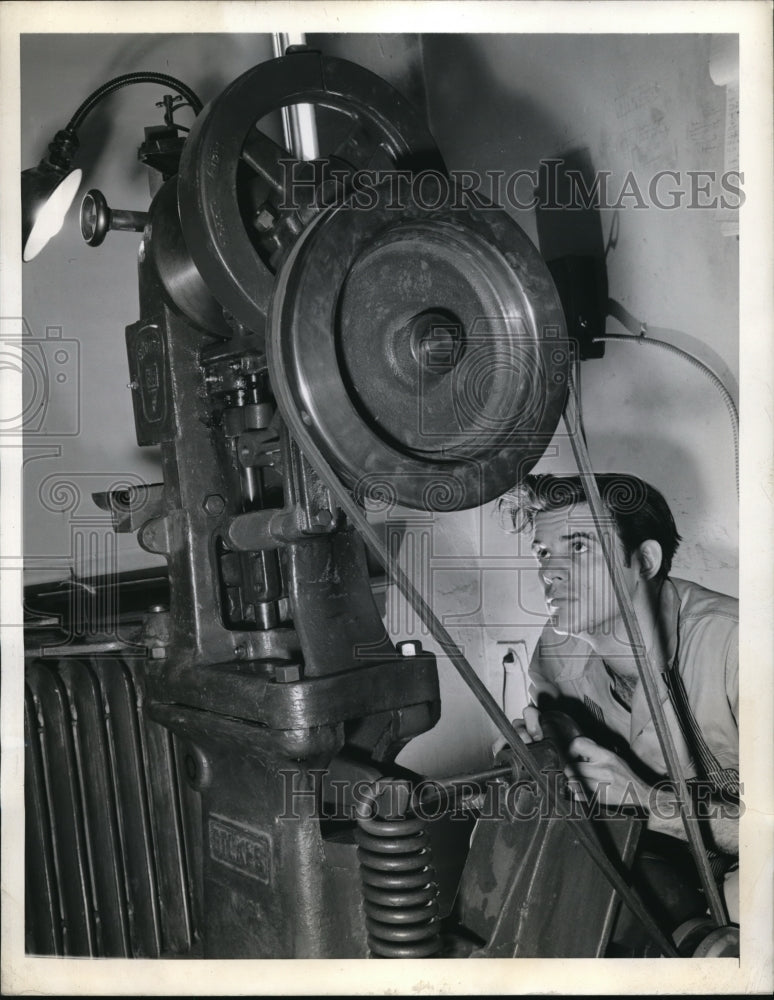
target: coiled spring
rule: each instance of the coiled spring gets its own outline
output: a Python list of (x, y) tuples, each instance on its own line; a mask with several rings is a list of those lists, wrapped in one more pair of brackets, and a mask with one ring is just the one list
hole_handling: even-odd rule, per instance
[(430, 862), (430, 847), (423, 821), (416, 818), (381, 819), (359, 817), (356, 835), (365, 908), (369, 947), (373, 956), (391, 958), (422, 958), (437, 954), (441, 946), (435, 871)]

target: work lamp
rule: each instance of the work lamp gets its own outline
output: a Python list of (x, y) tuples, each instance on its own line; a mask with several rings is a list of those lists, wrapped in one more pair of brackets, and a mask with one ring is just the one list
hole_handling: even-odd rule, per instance
[[(201, 111), (202, 103), (193, 91), (182, 82), (168, 75), (154, 72), (140, 71), (113, 78), (97, 89), (78, 108), (65, 128), (57, 132), (49, 147), (48, 155), (35, 167), (23, 171), (21, 177), (22, 219), (22, 257), (25, 262), (36, 257), (52, 237), (59, 232), (80, 185), (82, 171), (71, 165), (79, 146), (77, 132), (86, 117), (101, 100), (122, 87), (137, 83), (153, 83), (168, 87), (182, 97), (182, 101), (175, 104), (174, 111), (187, 105), (197, 114)], [(181, 129), (171, 119), (172, 99), (164, 102), (166, 125)]]

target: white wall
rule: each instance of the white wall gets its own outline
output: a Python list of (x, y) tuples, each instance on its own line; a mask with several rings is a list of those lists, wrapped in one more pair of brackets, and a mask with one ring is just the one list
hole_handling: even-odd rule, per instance
[[(423, 37), (424, 81), (431, 126), (450, 168), (512, 171), (579, 148), (586, 149), (594, 167), (621, 179), (632, 169), (644, 188), (655, 170), (724, 170), (725, 91), (709, 79), (710, 38), (695, 36), (436, 36)], [(62, 577), (73, 560), (79, 573), (148, 564), (133, 536), (118, 536), (118, 563), (110, 553), (110, 534), (104, 521), (94, 529), (89, 494), (133, 477), (152, 482), (161, 476), (153, 451), (135, 445), (122, 330), (138, 318), (134, 259), (139, 237), (113, 232), (97, 251), (82, 244), (73, 210), (56, 242), (23, 270), (25, 317), (37, 338), (53, 326), (79, 345), (79, 396), (60, 392), (50, 406), (44, 433), (29, 440), (25, 494), (25, 543), (31, 579)], [(692, 366), (654, 349), (609, 344), (604, 359), (585, 362), (582, 378), (583, 405), (591, 456), (596, 468), (634, 472), (657, 485), (671, 503), (684, 540), (674, 571), (731, 594), (737, 591), (737, 513), (729, 422), (719, 395)], [(711, 210), (624, 209), (601, 212), (601, 233), (611, 244), (607, 258), (610, 296), (653, 333), (693, 349), (716, 365), (732, 385), (738, 369), (737, 290), (738, 248)], [(229, 81), (271, 53), (267, 36), (27, 36), (22, 43), (22, 162), (32, 166), (84, 96), (110, 76), (146, 67), (179, 76), (208, 101)], [(520, 540), (502, 533), (490, 508), (435, 519), (420, 583), (497, 698), (502, 696), (502, 655), (510, 645), (529, 653), (543, 622), (543, 605), (528, 552), (519, 550)], [(145, 169), (134, 159), (144, 126), (161, 121), (153, 105), (162, 92), (139, 85), (119, 92), (82, 129), (84, 189), (97, 185), (116, 208), (144, 209), (149, 202)], [(444, 711), (436, 730), (412, 742), (401, 761), (438, 775), (485, 762), (494, 731), (448, 662), (439, 661)], [(315, 36), (315, 43), (382, 73), (421, 100), (416, 40), (381, 36)], [(556, 456), (539, 464), (541, 470), (574, 468), (567, 441), (560, 433), (554, 442)], [(396, 639), (420, 628), (390, 595)], [(59, 481), (74, 483), (82, 498), (76, 508), (49, 495)], [(536, 243), (537, 223), (534, 212), (513, 213)], [(71, 420), (77, 401), (81, 426), (77, 436), (56, 436)], [(80, 554), (73, 538), (91, 533), (98, 552)], [(626, 332), (611, 318), (610, 332)]]

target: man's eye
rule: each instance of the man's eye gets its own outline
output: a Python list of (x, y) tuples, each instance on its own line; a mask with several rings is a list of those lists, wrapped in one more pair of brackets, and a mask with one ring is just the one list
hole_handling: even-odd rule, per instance
[(573, 554), (579, 554), (587, 551), (588, 547), (586, 542), (580, 539), (574, 539), (571, 544), (571, 550)]

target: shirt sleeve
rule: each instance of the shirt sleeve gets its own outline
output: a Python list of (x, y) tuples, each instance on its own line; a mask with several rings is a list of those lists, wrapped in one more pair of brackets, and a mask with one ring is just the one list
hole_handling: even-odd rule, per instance
[(681, 636), (679, 656), (679, 676), (683, 692), (678, 711), (686, 741), (700, 772), (708, 772), (713, 769), (732, 769), (738, 767), (738, 624), (726, 614), (711, 614), (692, 620)]

